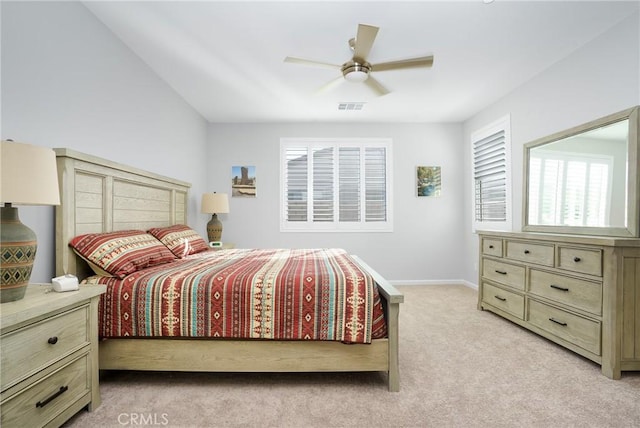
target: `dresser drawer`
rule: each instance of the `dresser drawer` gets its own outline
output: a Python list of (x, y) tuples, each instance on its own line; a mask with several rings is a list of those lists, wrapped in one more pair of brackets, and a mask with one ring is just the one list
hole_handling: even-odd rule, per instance
[(565, 270), (597, 276), (602, 276), (602, 251), (598, 249), (588, 249), (560, 246), (558, 247), (559, 255), (558, 267)]
[(489, 255), (497, 257), (503, 257), (502, 246), (503, 248), (502, 239), (482, 238), (482, 254)]
[(506, 257), (510, 259), (552, 267), (554, 264), (554, 246), (536, 243), (531, 243), (519, 241), (514, 241), (506, 240)]
[(495, 282), (513, 287), (518, 289), (524, 291), (525, 287), (525, 269), (524, 267), (489, 259), (483, 259), (483, 269), (482, 276)]
[(83, 306), (42, 321), (27, 326), (2, 336), (1, 358), (0, 369), (2, 373), (2, 389), (23, 377), (31, 375), (35, 371), (47, 366), (66, 355), (88, 344), (90, 340), (88, 329), (89, 310), (88, 306)]
[(602, 314), (602, 282), (588, 281), (548, 272), (535, 269), (530, 270), (529, 292), (536, 295), (548, 298), (560, 303), (598, 315)]
[(587, 319), (533, 300), (529, 300), (529, 322), (543, 330), (580, 347), (594, 354), (601, 355), (601, 326), (600, 322)]
[(84, 355), (36, 383), (14, 395), (2, 403), (1, 424), (3, 428), (18, 427), (38, 427), (46, 424), (76, 401), (89, 394), (91, 382), (88, 355)]
[(523, 296), (492, 285), (487, 283), (483, 283), (482, 294), (482, 301), (490, 305), (513, 315), (521, 319), (524, 319), (524, 298)]

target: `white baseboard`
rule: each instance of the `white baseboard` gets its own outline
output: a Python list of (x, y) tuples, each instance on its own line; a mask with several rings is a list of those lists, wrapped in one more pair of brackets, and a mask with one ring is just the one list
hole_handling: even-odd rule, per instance
[(394, 286), (418, 286), (441, 285), (463, 285), (470, 288), (478, 290), (478, 285), (465, 280), (458, 280), (394, 280), (388, 281)]
[(463, 285), (464, 285), (477, 291), (478, 289), (478, 284), (474, 283), (464, 280), (463, 281)]

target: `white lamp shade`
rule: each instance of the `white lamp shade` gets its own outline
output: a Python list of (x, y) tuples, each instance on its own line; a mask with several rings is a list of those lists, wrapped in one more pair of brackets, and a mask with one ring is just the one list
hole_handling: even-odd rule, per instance
[(202, 197), (201, 206), (201, 212), (210, 214), (225, 213), (229, 213), (229, 208), (228, 197), (226, 193), (204, 193)]
[(49, 148), (7, 141), (2, 141), (0, 155), (0, 173), (1, 177), (0, 188), (0, 202), (18, 205), (59, 205), (60, 201), (56, 160), (55, 152)]

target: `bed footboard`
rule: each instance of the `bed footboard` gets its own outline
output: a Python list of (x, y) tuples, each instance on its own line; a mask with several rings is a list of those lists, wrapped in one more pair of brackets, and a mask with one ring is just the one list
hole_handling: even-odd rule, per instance
[(370, 274), (378, 285), (379, 291), (382, 297), (385, 311), (385, 318), (387, 321), (388, 341), (389, 339), (388, 350), (389, 356), (388, 377), (389, 391), (398, 392), (400, 388), (399, 361), (399, 317), (400, 303), (404, 303), (404, 296), (397, 289), (378, 273), (356, 256), (352, 256)]

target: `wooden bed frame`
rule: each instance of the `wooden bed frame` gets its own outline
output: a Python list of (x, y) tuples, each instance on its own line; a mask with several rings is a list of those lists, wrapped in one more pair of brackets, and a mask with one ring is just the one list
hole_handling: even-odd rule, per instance
[[(380, 275), (356, 257), (362, 268), (368, 271), (377, 283), (383, 300), (388, 330), (388, 338), (375, 340), (370, 344), (345, 344), (338, 342), (204, 339), (107, 339), (99, 343), (99, 369), (104, 370), (204, 371), (211, 372), (309, 372), (378, 371), (387, 372), (389, 391), (399, 391), (398, 330), (399, 305), (404, 301), (404, 296)], [(81, 279), (93, 274), (87, 264), (74, 253), (68, 245), (71, 238), (79, 234), (131, 229), (143, 230), (175, 224), (186, 224), (189, 184), (184, 182), (67, 149), (55, 149), (61, 193), (61, 205), (56, 208), (56, 275), (72, 273)]]

